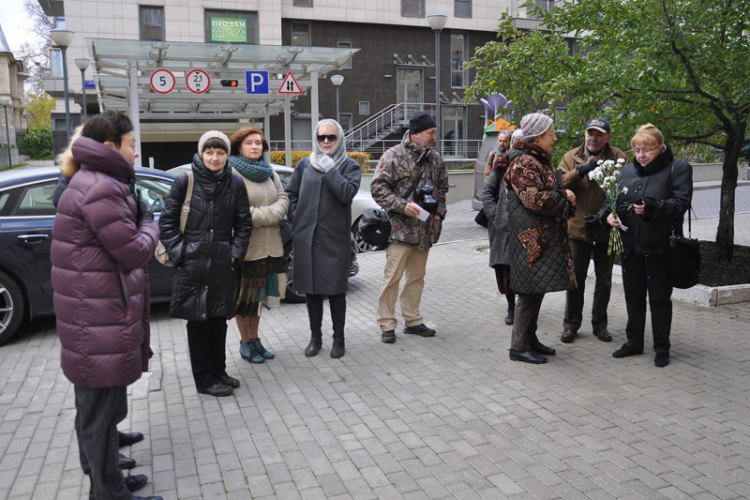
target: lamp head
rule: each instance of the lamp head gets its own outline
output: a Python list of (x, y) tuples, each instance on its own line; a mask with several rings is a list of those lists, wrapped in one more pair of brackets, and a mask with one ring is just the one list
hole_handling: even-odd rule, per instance
[(50, 33), (51, 38), (54, 44), (59, 47), (63, 48), (67, 48), (72, 42), (75, 35), (75, 32), (65, 29), (53, 29)]
[(340, 75), (336, 74), (338, 75), (331, 75), (330, 79), (333, 85), (337, 87), (341, 85), (342, 84), (344, 80), (344, 75)]
[(0, 105), (4, 106), (2, 107), (9, 106), (11, 102), (10, 99), (6, 98), (0, 98)]
[(76, 60), (75, 58), (75, 63), (79, 70), (84, 71), (88, 68), (90, 64), (90, 60), (87, 58), (77, 58)]
[(431, 28), (435, 31), (441, 31), (445, 26), (447, 22), (448, 17), (444, 14), (432, 14), (427, 16), (427, 20)]

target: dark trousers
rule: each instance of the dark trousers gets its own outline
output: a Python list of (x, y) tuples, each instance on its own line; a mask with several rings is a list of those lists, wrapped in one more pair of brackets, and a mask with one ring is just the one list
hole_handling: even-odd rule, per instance
[(536, 334), (538, 317), (545, 294), (518, 294), (515, 307), (515, 316), (511, 341), (511, 349), (516, 351), (523, 352), (529, 351), (533, 345), (538, 345), (539, 341)]
[(91, 484), (89, 498), (93, 500), (115, 500), (130, 499), (132, 495), (125, 485), (122, 473), (118, 466), (118, 453), (119, 443), (117, 426), (127, 415), (127, 404), (126, 387), (102, 388), (86, 388), (74, 385), (76, 411), (75, 426), (79, 449), (80, 462), (84, 473), (89, 476)]
[(607, 310), (610, 297), (614, 256), (607, 254), (608, 242), (597, 242), (593, 243), (571, 239), (570, 244), (575, 273), (578, 287), (574, 290), (567, 290), (566, 295), (566, 301), (563, 327), (576, 332), (581, 327), (584, 303), (585, 283), (590, 260), (593, 256), (595, 275), (595, 286), (592, 310), (592, 325), (594, 329), (606, 328), (608, 324)]
[(187, 321), (188, 342), (193, 375), (197, 390), (204, 390), (220, 381), (220, 377), (226, 374), (226, 354), (225, 349), (227, 329), (227, 319), (222, 317), (214, 317), (204, 321)]
[(627, 343), (637, 349), (644, 349), (644, 335), (646, 320), (646, 299), (647, 293), (650, 309), (653, 334), (654, 350), (658, 352), (669, 352), (671, 346), (669, 338), (671, 329), (672, 313), (672, 304), (671, 299), (672, 287), (668, 277), (668, 259), (666, 255), (650, 255), (646, 256), (630, 254), (622, 254), (622, 273), (628, 319), (626, 329)]
[[(306, 302), (310, 324), (310, 328), (313, 335), (320, 335), (321, 331), (323, 314), (323, 303), (326, 296), (306, 294)], [(334, 334), (338, 333), (343, 335), (345, 326), (346, 306), (346, 293), (328, 296), (331, 313)]]

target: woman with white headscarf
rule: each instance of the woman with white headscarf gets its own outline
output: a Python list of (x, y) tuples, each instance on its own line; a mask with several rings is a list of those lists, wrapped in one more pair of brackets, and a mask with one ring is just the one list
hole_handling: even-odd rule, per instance
[(554, 355), (556, 350), (541, 343), (536, 334), (538, 317), (545, 293), (575, 288), (576, 284), (568, 237), (567, 219), (573, 215), (575, 196), (570, 190), (563, 189), (555, 174), (550, 162), (550, 154), (556, 141), (553, 119), (541, 113), (534, 113), (524, 116), (521, 122), (523, 138), (516, 141), (509, 153), (510, 164), (505, 176), (508, 202), (508, 252), (510, 263), (510, 288), (518, 294), (509, 356), (511, 360), (535, 364), (546, 363), (545, 355)]
[(357, 162), (347, 156), (342, 127), (336, 120), (326, 119), (316, 124), (312, 154), (298, 163), (286, 190), (290, 203), (288, 217), (292, 223), (292, 235), (294, 255), (294, 282), (298, 291), (306, 294), (311, 333), (311, 340), (304, 354), (309, 357), (317, 355), (322, 347), (322, 334), (323, 300), (327, 295), (330, 304), (333, 327), (333, 346), (330, 354), (332, 358), (339, 358), (345, 354), (344, 332), (346, 309), (346, 292), (352, 257), (350, 242), (352, 200), (359, 189), (361, 177), (361, 167)]

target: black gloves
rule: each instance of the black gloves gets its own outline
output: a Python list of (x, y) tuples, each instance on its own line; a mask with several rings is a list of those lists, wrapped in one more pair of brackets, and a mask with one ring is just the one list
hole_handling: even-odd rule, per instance
[(600, 214), (589, 214), (584, 216), (584, 221), (585, 225), (589, 230), (594, 231), (601, 231), (603, 228), (600, 222)]
[(154, 220), (154, 216), (151, 207), (150, 203), (142, 197), (141, 192), (136, 190), (135, 192), (135, 196), (137, 204), (137, 221), (140, 222), (143, 220)]
[(597, 160), (594, 159), (582, 164), (581, 164), (576, 167), (576, 171), (579, 176), (583, 178), (596, 168), (598, 164)]

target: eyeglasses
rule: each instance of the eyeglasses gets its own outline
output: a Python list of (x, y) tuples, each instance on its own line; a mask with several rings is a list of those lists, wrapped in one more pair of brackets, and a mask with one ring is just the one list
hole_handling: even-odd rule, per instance
[(319, 143), (322, 143), (327, 140), (327, 141), (332, 143), (337, 141), (337, 136), (334, 134), (325, 134), (323, 135), (317, 135), (317, 139)]
[(659, 146), (656, 146), (656, 147), (649, 149), (635, 149), (633, 150), (635, 155), (645, 154), (649, 154), (659, 148)]

